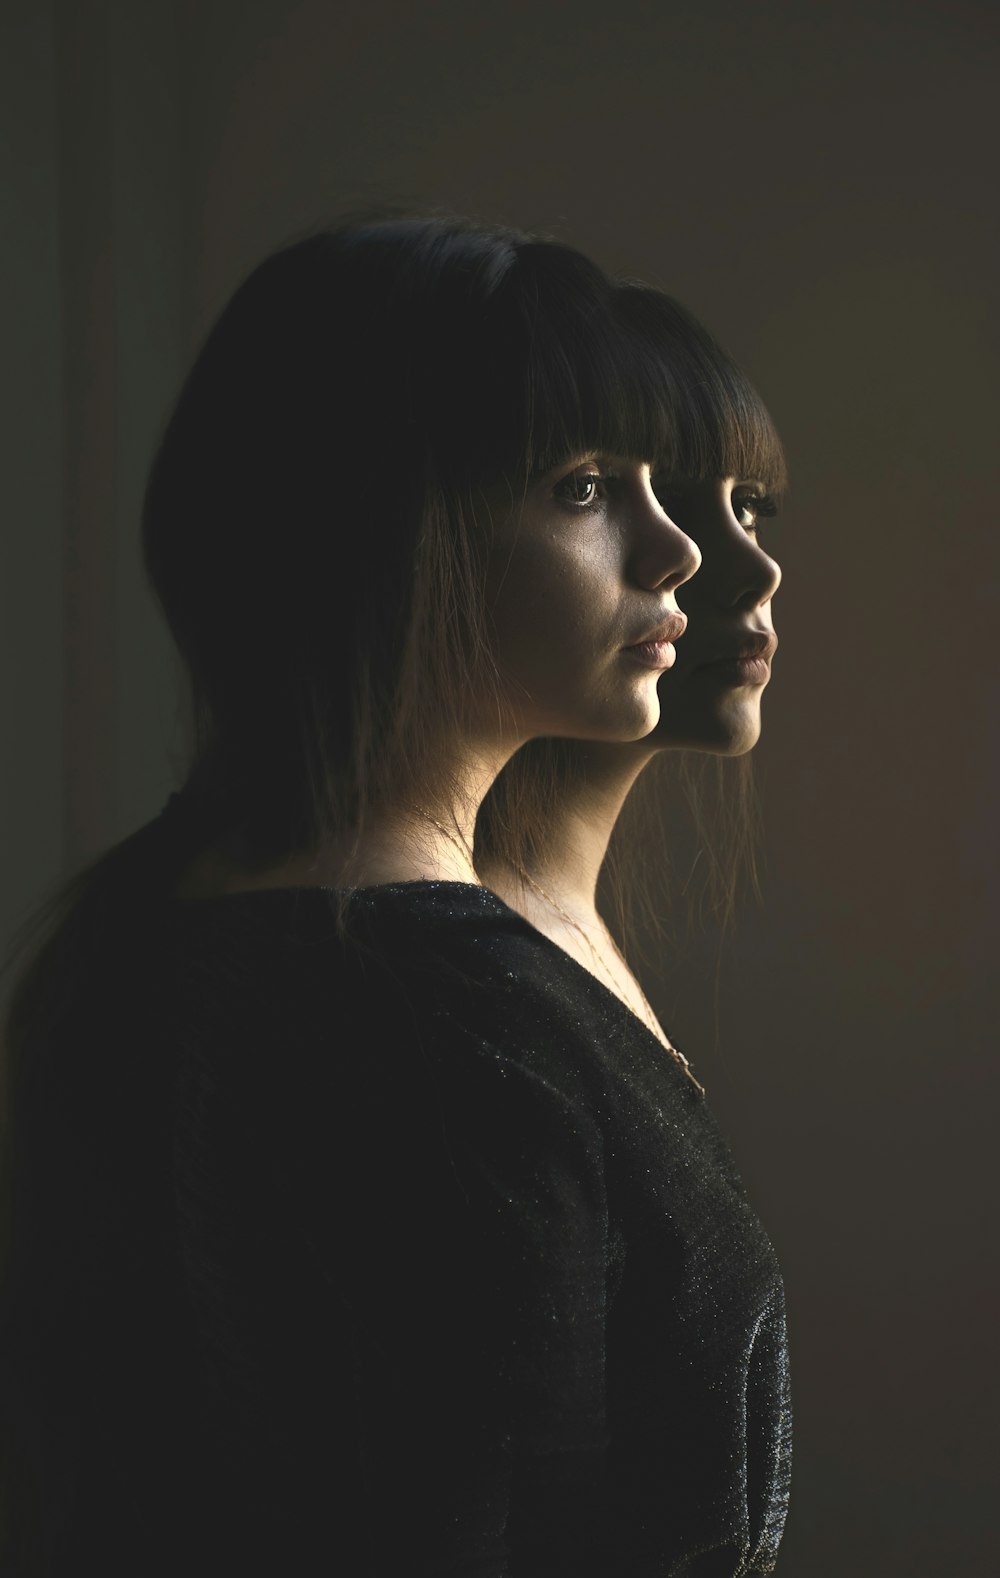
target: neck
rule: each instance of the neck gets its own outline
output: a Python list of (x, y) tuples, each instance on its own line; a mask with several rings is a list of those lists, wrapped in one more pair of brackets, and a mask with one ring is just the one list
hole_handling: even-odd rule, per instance
[(353, 887), (422, 880), (481, 883), (472, 856), (476, 814), (486, 793), (519, 742), (509, 746), (492, 742), (488, 745), (474, 743), (452, 757), (435, 785), (412, 788), (370, 819), (353, 847), (349, 862), (349, 880)]
[(628, 747), (588, 742), (566, 741), (562, 747), (567, 769), (559, 797), (558, 813), (550, 818), (531, 854), (518, 865), (499, 860), (479, 861), (481, 880), (515, 908), (525, 911), (537, 909), (537, 892), (533, 900), (531, 884), (536, 883), (576, 919), (589, 920), (596, 918), (597, 883), (615, 825), (636, 779), (655, 754), (654, 750)]
[(434, 785), (412, 786), (368, 817), (358, 836), (346, 833), (318, 850), (288, 856), (264, 867), (250, 862), (224, 838), (193, 860), (176, 883), (178, 897), (205, 898), (216, 894), (288, 887), (363, 887), (423, 880), (480, 883), (471, 858), (475, 819), (481, 800), (519, 741), (507, 748), (494, 745), (453, 755)]

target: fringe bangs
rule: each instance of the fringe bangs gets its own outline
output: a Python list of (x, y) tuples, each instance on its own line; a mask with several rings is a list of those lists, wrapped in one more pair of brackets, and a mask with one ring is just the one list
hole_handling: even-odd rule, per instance
[(669, 402), (672, 422), (668, 440), (658, 457), (662, 467), (673, 476), (699, 480), (733, 477), (741, 481), (755, 481), (779, 499), (787, 487), (787, 469), (783, 448), (767, 407), (742, 369), (728, 356), (693, 315), (666, 294), (642, 284), (625, 283), (620, 286), (619, 310), (648, 346), (647, 356), (657, 359), (671, 391)]
[(509, 239), (516, 260), (496, 281), (493, 301), (472, 356), (480, 373), (489, 368), (485, 399), (464, 400), (461, 416), (451, 430), (465, 432), (450, 480), (486, 484), (504, 476), (515, 490), (569, 458), (600, 452), (646, 460), (671, 476), (699, 480), (727, 477), (756, 482), (779, 498), (788, 484), (784, 453), (770, 414), (749, 379), (685, 308), (657, 289), (637, 282), (611, 280), (587, 259), (558, 244)]
[(488, 426), (494, 435), (493, 453), (485, 455), (479, 481), (502, 475), (516, 488), (572, 457), (598, 452), (652, 459), (670, 450), (683, 411), (682, 391), (661, 348), (624, 316), (620, 304), (624, 291), (588, 260), (554, 243), (519, 246), (517, 267), (509, 272), (500, 293), (506, 298), (496, 326), (503, 326), (504, 344), (492, 348), (494, 365), (507, 365), (494, 387), (504, 393)]

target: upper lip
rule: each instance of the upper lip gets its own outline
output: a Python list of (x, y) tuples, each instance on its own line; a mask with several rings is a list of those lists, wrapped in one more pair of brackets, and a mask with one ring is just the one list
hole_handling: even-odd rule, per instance
[(774, 631), (758, 631), (748, 633), (738, 641), (706, 662), (711, 663), (735, 661), (743, 659), (763, 658), (769, 661), (774, 657), (778, 644), (778, 639)]
[(626, 645), (633, 646), (675, 641), (682, 636), (687, 627), (687, 616), (679, 611), (667, 614), (656, 627)]

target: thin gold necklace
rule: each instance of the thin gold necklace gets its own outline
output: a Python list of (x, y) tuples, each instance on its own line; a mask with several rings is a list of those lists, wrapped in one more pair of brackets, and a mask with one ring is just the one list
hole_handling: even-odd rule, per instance
[[(659, 1040), (701, 1095), (705, 1096), (705, 1089), (695, 1076), (686, 1057), (665, 1034), (641, 986), (611, 933), (605, 925), (604, 932), (628, 975), (634, 984), (643, 1008), (642, 1017), (651, 1033)], [(545, 901), (579, 934), (614, 993), (621, 1001), (621, 994), (612, 972), (601, 956), (584, 927), (572, 916), (523, 868), (518, 867), (519, 876)]]

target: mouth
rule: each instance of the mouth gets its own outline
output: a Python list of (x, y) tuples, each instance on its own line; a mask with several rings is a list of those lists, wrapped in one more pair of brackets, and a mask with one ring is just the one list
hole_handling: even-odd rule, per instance
[(676, 650), (673, 644), (687, 629), (687, 617), (679, 611), (668, 615), (638, 641), (624, 646), (621, 650), (644, 667), (655, 670), (664, 670), (672, 666), (676, 660)]
[(735, 643), (717, 657), (699, 665), (698, 669), (705, 669), (736, 684), (753, 685), (766, 684), (770, 677), (772, 659), (777, 649), (778, 639), (773, 631), (753, 633)]

